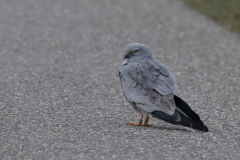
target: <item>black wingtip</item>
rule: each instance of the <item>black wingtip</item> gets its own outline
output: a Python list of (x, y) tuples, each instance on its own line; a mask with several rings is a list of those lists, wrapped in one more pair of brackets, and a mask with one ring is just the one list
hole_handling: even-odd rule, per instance
[(179, 97), (175, 95), (174, 96), (174, 100), (177, 106), (178, 107), (189, 117), (194, 120), (198, 122), (203, 123), (200, 118), (198, 114), (194, 112), (186, 102)]
[[(165, 113), (160, 111), (156, 111), (152, 112), (152, 114), (160, 119), (161, 119), (169, 123), (176, 125), (180, 125), (191, 128), (201, 131), (206, 132), (208, 132), (208, 128), (201, 122), (199, 122), (184, 116), (182, 113), (177, 110), (174, 111), (176, 112), (172, 115), (169, 115)], [(179, 120), (179, 116), (181, 117), (180, 122)]]
[(208, 128), (206, 128), (208, 127), (204, 125), (200, 118), (198, 114), (194, 112), (186, 102), (179, 97), (175, 95), (174, 94), (174, 99), (177, 106), (178, 107), (188, 116), (193, 120), (200, 123), (200, 125), (201, 123), (203, 127), (204, 126), (203, 130), (201, 131), (205, 132), (209, 132)]
[(204, 126), (204, 132), (209, 132), (208, 127), (206, 126)]

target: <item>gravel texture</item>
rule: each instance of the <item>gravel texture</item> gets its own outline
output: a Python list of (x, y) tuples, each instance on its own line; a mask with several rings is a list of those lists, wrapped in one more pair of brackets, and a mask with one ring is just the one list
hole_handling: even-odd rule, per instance
[[(173, 0), (120, 0), (40, 0), (36, 1), (28, 0), (1, 0), (0, 5), (0, 146), (0, 159), (117, 159), (177, 159), (181, 160), (190, 159), (218, 159), (236, 160), (240, 159), (240, 63), (240, 42), (236, 35), (225, 30), (203, 16), (189, 9), (180, 2)], [(209, 133), (191, 132), (183, 127), (171, 125), (156, 119), (149, 119), (154, 127), (136, 127), (128, 125), (128, 122), (137, 122), (141, 115), (134, 112), (125, 101), (121, 93), (118, 71), (119, 67), (123, 60), (125, 47), (132, 42), (144, 43), (151, 47), (154, 57), (166, 64), (174, 74), (178, 83), (182, 98), (197, 112), (210, 131)]]

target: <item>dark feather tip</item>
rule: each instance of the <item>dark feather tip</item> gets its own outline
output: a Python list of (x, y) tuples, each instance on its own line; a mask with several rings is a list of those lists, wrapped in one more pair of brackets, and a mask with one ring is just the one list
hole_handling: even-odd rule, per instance
[(206, 127), (208, 126), (204, 126), (204, 132), (209, 132), (208, 128)]

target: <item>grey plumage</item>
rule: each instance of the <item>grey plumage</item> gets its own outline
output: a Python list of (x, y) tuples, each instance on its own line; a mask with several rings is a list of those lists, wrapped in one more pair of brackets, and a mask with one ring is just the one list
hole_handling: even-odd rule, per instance
[[(134, 109), (142, 113), (146, 116), (150, 114), (161, 119), (173, 124), (178, 124), (189, 127), (204, 131), (207, 131), (207, 127), (203, 125), (203, 124), (199, 117), (182, 99), (178, 97), (178, 90), (176, 81), (174, 77), (168, 68), (164, 64), (157, 60), (153, 59), (150, 48), (146, 44), (133, 43), (128, 45), (125, 52), (125, 60), (122, 64), (120, 68), (119, 74), (122, 88), (124, 96), (128, 102), (132, 105)], [(194, 127), (198, 125), (201, 127)]]

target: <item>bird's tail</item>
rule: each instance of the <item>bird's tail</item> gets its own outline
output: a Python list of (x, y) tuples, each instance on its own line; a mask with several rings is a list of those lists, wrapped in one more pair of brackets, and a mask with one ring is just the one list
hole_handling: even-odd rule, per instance
[(177, 125), (180, 125), (198, 130), (205, 132), (208, 132), (208, 130), (207, 126), (204, 125), (200, 118), (198, 114), (193, 111), (186, 102), (185, 102), (180, 98), (176, 96), (174, 96), (174, 99), (177, 106), (177, 109), (176, 109), (174, 114), (173, 115), (169, 115), (165, 113), (160, 111), (156, 111), (152, 112), (153, 115), (169, 123)]

